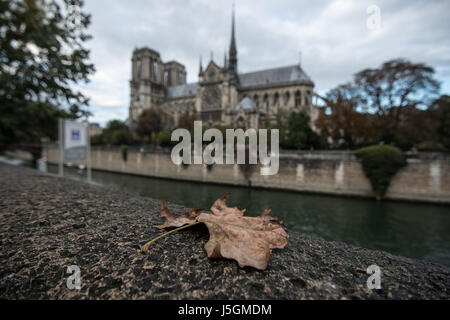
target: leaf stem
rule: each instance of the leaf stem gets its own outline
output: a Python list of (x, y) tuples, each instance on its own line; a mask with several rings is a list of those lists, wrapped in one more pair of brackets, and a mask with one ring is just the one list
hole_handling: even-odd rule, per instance
[(174, 233), (183, 229), (191, 227), (200, 223), (202, 222), (195, 222), (195, 223), (187, 225), (174, 229), (163, 234), (151, 240), (141, 247), (140, 252), (141, 253), (146, 254), (150, 245), (161, 238), (173, 233)]

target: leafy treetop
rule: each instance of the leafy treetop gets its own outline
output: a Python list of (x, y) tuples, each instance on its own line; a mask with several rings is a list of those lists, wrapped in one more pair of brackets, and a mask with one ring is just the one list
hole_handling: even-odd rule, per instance
[[(94, 66), (88, 62), (90, 52), (82, 46), (91, 37), (85, 33), (90, 21), (90, 15), (82, 13), (83, 0), (66, 0), (62, 1), (50, 0), (0, 0), (0, 105), (2, 116), (1, 121), (0, 144), (35, 141), (46, 135), (52, 136), (56, 131), (56, 117), (63, 116), (74, 118), (89, 115), (85, 108), (88, 104), (88, 98), (74, 88), (74, 84), (88, 81), (88, 76), (94, 72)], [(51, 124), (52, 131), (49, 135), (48, 120)]]

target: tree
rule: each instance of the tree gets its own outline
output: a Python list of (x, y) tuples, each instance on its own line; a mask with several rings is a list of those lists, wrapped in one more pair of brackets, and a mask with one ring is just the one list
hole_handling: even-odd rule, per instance
[(139, 117), (137, 125), (136, 132), (138, 136), (148, 141), (152, 141), (152, 135), (158, 133), (164, 129), (168, 128), (172, 124), (172, 120), (171, 116), (159, 108), (150, 108), (143, 110)]
[(112, 120), (111, 120), (107, 123), (105, 129), (104, 127), (103, 133), (107, 133), (119, 130), (126, 130), (128, 129), (126, 125), (123, 121), (115, 119), (114, 119)]
[(405, 108), (402, 112), (402, 118), (394, 134), (394, 138), (393, 140), (395, 145), (404, 150), (408, 150), (414, 147), (418, 148), (419, 150), (432, 149), (432, 146), (438, 144), (438, 137), (437, 130), (439, 123), (439, 119), (437, 119), (435, 114), (429, 110), (423, 110), (415, 108)]
[(88, 82), (88, 76), (94, 72), (94, 66), (88, 62), (90, 52), (83, 48), (83, 43), (91, 38), (85, 32), (90, 22), (90, 16), (81, 11), (83, 0), (63, 0), (63, 7), (58, 0), (0, 0), (0, 25), (2, 26), (0, 34), (0, 106), (1, 110), (0, 125), (0, 144), (8, 144), (24, 142), (37, 142), (42, 137), (55, 137), (57, 130), (57, 117), (77, 118), (89, 114), (85, 108), (88, 104), (88, 99), (80, 92), (75, 90), (73, 85), (81, 81)]
[(403, 59), (396, 59), (383, 63), (380, 68), (363, 70), (355, 74), (353, 81), (330, 90), (323, 99), (327, 105), (321, 111), (315, 125), (321, 132), (332, 138), (337, 145), (352, 148), (382, 142), (396, 145), (403, 149), (408, 149), (417, 144), (426, 141), (433, 141), (435, 134), (435, 122), (425, 110), (436, 97), (439, 91), (440, 83), (433, 78), (434, 69), (421, 63), (415, 64)]
[(357, 89), (351, 82), (337, 87), (329, 91), (325, 97), (319, 97), (326, 102), (326, 106), (320, 109), (318, 118), (315, 123), (321, 134), (332, 138), (334, 146), (350, 148), (360, 145), (365, 145), (370, 143), (374, 143), (376, 139), (374, 129), (374, 116), (368, 113), (358, 112), (358, 106), (359, 98)]
[(127, 145), (133, 143), (133, 137), (131, 133), (127, 130), (115, 130), (110, 137), (110, 139), (108, 142), (109, 144), (118, 145)]
[(163, 147), (169, 147), (174, 145), (174, 142), (171, 141), (171, 132), (164, 130), (154, 135), (154, 139), (157, 144)]
[(376, 145), (363, 148), (356, 151), (356, 155), (361, 159), (361, 163), (365, 174), (371, 183), (373, 191), (374, 191), (377, 199), (381, 200), (386, 193), (390, 184), (391, 180), (401, 168), (407, 165), (405, 154), (399, 149), (395, 147), (386, 145)]
[(359, 105), (360, 111), (367, 111), (377, 115), (377, 129), (380, 139), (388, 143), (395, 141), (395, 136), (404, 118), (404, 114), (413, 109), (420, 108), (425, 109), (437, 96), (440, 86), (439, 82), (433, 78), (434, 73), (434, 69), (422, 63), (415, 64), (403, 59), (396, 59), (383, 63), (381, 67), (374, 69), (366, 69), (357, 73), (354, 77), (354, 84), (358, 89)]
[(439, 99), (435, 100), (428, 110), (427, 110), (435, 121), (433, 126), (436, 130), (436, 140), (446, 147), (446, 149), (450, 150), (450, 96), (446, 95), (442, 95)]
[[(282, 148), (289, 149), (312, 149), (310, 148), (318, 149), (322, 147), (322, 144), (319, 136), (311, 128), (309, 115), (305, 112), (294, 112), (296, 111), (289, 112), (279, 111), (276, 116), (276, 125), (274, 128), (279, 128), (280, 138), (280, 144)], [(272, 128), (272, 125), (267, 127)]]
[(119, 120), (110, 120), (107, 124), (105, 128), (102, 132), (102, 137), (101, 139), (103, 143), (117, 145), (125, 145), (129, 144), (133, 142), (133, 138), (126, 125), (123, 121)]
[(423, 151), (442, 151), (446, 149), (450, 149), (450, 96), (443, 95), (432, 102), (428, 109), (424, 110), (413, 108), (406, 110), (402, 116), (402, 121), (397, 131), (395, 140), (397, 144), (405, 149), (402, 145), (402, 140), (406, 141), (409, 147), (414, 146)]
[(195, 115), (186, 112), (182, 114), (178, 120), (178, 126), (179, 128), (183, 128), (189, 130), (192, 134), (194, 127), (194, 121), (196, 120)]

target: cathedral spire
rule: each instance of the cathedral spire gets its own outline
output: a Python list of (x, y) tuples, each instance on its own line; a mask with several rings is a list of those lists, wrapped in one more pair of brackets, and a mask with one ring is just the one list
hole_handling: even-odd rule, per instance
[(235, 13), (234, 4), (233, 2), (232, 17), (232, 24), (231, 37), (231, 41), (229, 51), (229, 63), (228, 65), (230, 73), (237, 75), (237, 52), (235, 36)]
[(199, 63), (199, 76), (201, 76), (203, 72), (202, 60), (202, 56), (200, 54)]

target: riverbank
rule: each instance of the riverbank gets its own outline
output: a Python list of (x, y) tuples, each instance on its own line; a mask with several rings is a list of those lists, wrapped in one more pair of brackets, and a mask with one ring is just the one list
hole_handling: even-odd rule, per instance
[[(278, 174), (270, 176), (260, 175), (260, 166), (218, 165), (208, 166), (204, 165), (175, 165), (171, 159), (170, 152), (132, 148), (128, 150), (126, 161), (118, 147), (91, 147), (91, 163), (93, 169), (122, 173), (187, 181), (251, 187), (257, 188), (343, 196), (373, 198), (375, 197), (369, 181), (365, 175), (360, 162), (352, 152), (339, 152), (325, 151), (281, 153)], [(450, 157), (445, 154), (420, 154), (416, 158), (408, 159), (408, 165), (400, 170), (393, 178), (386, 194), (386, 199), (397, 200), (450, 204)], [(49, 144), (44, 147), (44, 154), (49, 163), (57, 164), (59, 159), (58, 148), (54, 145)]]
[[(0, 241), (2, 249), (0, 260), (0, 298), (17, 299), (27, 298), (48, 299), (143, 299), (215, 299), (219, 298), (242, 299), (359, 299), (449, 299), (450, 267), (391, 255), (383, 252), (364, 249), (291, 232), (288, 246), (282, 250), (273, 250), (267, 270), (240, 269), (233, 260), (208, 259), (203, 247), (208, 238), (206, 228), (200, 226), (174, 234), (155, 243), (147, 256), (137, 253), (138, 247), (162, 232), (154, 227), (159, 224), (159, 200), (135, 196), (105, 188), (41, 173), (30, 169), (0, 164), (1, 185), (0, 228)], [(376, 263), (382, 270), (381, 290), (369, 290), (366, 286), (367, 277), (366, 268)], [(81, 271), (81, 289), (72, 291), (66, 287), (66, 267), (77, 264)], [(184, 207), (168, 204), (177, 213), (183, 212)]]

